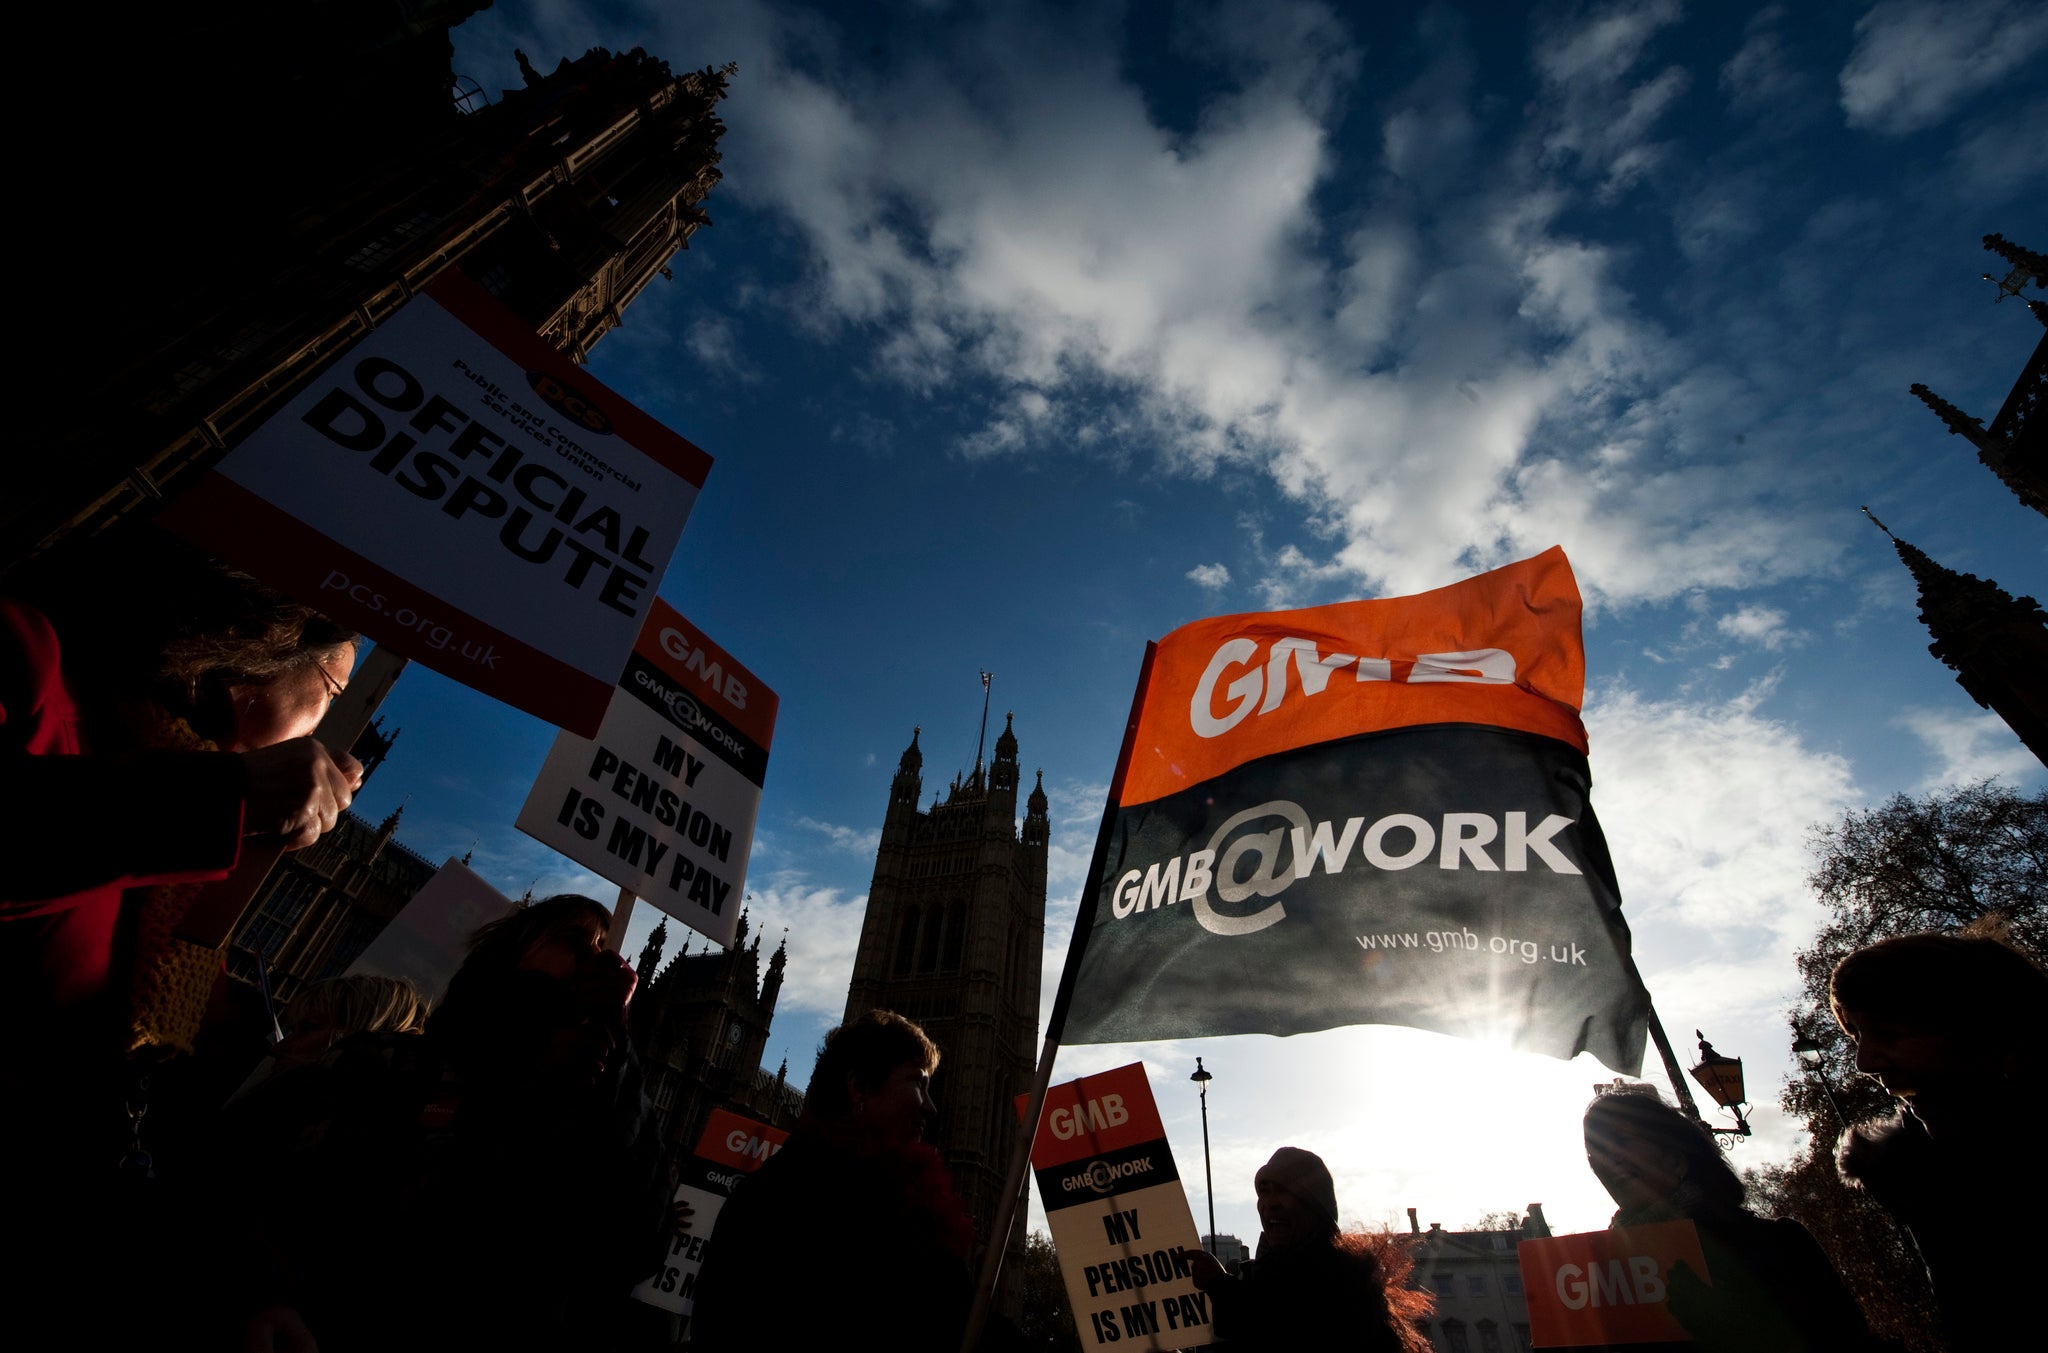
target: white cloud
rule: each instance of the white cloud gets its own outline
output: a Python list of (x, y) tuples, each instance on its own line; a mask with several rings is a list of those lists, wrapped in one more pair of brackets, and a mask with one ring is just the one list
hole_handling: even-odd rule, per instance
[[(749, 919), (767, 952), (781, 939), (780, 930), (787, 927), (788, 956), (784, 986), (777, 1006), (778, 1021), (791, 1014), (814, 1016), (828, 1024), (836, 1024), (845, 1007), (847, 989), (866, 908), (866, 894), (850, 895), (837, 888), (810, 886), (799, 880), (771, 879), (748, 894)], [(808, 1064), (792, 1069), (799, 1082), (810, 1072)]]
[(1790, 643), (1797, 643), (1805, 637), (1803, 632), (1787, 628), (1788, 615), (1783, 610), (1759, 604), (1747, 604), (1717, 619), (1716, 628), (1722, 635), (1775, 652)]
[(1964, 707), (1921, 707), (1903, 710), (1894, 722), (1921, 740), (1936, 764), (1916, 789), (1920, 794), (1990, 777), (2021, 783), (2042, 773), (2041, 764), (2000, 717), (1990, 711)]
[(872, 856), (879, 847), (880, 829), (874, 828), (865, 830), (821, 821), (806, 816), (797, 818), (797, 825), (825, 837), (834, 849)]
[(1950, 162), (1960, 181), (1959, 191), (1988, 204), (2017, 198), (2029, 191), (2039, 193), (2048, 182), (2048, 97), (2021, 106), (2008, 115), (1986, 119), (1960, 138)]
[(1670, 66), (1637, 83), (1630, 74), (1658, 31), (1680, 18), (1677, 0), (1653, 0), (1649, 3), (1612, 5), (1581, 21), (1551, 28), (1539, 37), (1532, 60), (1546, 87), (1544, 100), (1534, 112), (1549, 125), (1542, 138), (1546, 156), (1601, 177), (1601, 195), (1616, 196), (1663, 161), (1667, 148), (1649, 138), (1655, 122), (1689, 88), (1690, 78), (1680, 66)]
[(686, 324), (685, 341), (691, 353), (714, 373), (743, 384), (759, 384), (763, 374), (743, 354), (743, 347), (737, 338), (729, 317), (693, 313)]
[(1199, 586), (1209, 590), (1219, 590), (1230, 584), (1231, 576), (1228, 567), (1220, 563), (1198, 565), (1188, 571), (1185, 576)]
[(2048, 9), (2030, 0), (1883, 0), (1857, 21), (1857, 42), (1840, 74), (1841, 103), (1850, 126), (1896, 135), (1917, 131), (1942, 121), (1969, 97), (2006, 79), (2048, 45)]
[(1745, 26), (1745, 40), (1737, 52), (1721, 67), (1718, 85), (1733, 107), (1740, 111), (1757, 111), (1780, 100), (1796, 86), (1796, 80), (1777, 29), (1785, 14), (1784, 5), (1770, 5), (1751, 18)]
[[(813, 264), (800, 305), (817, 325), (879, 325), (875, 369), (919, 392), (994, 383), (985, 423), (960, 443), (969, 455), (1150, 441), (1171, 470), (1201, 476), (1231, 465), (1264, 471), (1330, 553), (1310, 559), (1305, 542), (1266, 561), (1258, 593), (1269, 605), (1312, 600), (1320, 589), (1414, 591), (1564, 542), (1596, 602), (1668, 597), (1691, 586), (1743, 586), (1830, 565), (1832, 535), (1788, 527), (1722, 450), (1654, 478), (1646, 467), (1685, 410), (1669, 381), (1705, 382), (1700, 367), (1636, 314), (1610, 249), (1557, 227), (1572, 198), (1565, 170), (1616, 188), (1656, 162), (1653, 128), (1683, 83), (1676, 71), (1635, 71), (1653, 36), (1677, 14), (1669, 4), (1611, 13), (1546, 33), (1537, 58), (1545, 80), (1540, 139), (1487, 152), (1502, 159), (1433, 183), (1418, 129), (1454, 121), (1444, 93), (1469, 80), (1454, 40), (1443, 45), (1444, 82), (1422, 79), (1389, 109), (1385, 150), (1392, 168), (1418, 178), (1422, 203), (1380, 209), (1325, 247), (1315, 199), (1331, 172), (1329, 97), (1349, 68), (1344, 50), (1285, 36), (1322, 29), (1284, 23), (1186, 133), (1158, 126), (1093, 33), (1025, 32), (988, 18), (978, 40), (1003, 54), (996, 75), (965, 91), (956, 70), (934, 66), (884, 86), (830, 87), (762, 52), (735, 93), (729, 185), (785, 218), (808, 240)], [(1230, 203), (1230, 230), (1215, 229), (1216, 203)]]
[[(1619, 685), (1599, 689), (1587, 704), (1586, 717), (1596, 778), (1594, 802), (1612, 847), (1625, 901), (1633, 917), (1654, 918), (1670, 937), (1670, 958), (1711, 967), (1731, 961), (1731, 951), (1785, 951), (1805, 939), (1817, 918), (1806, 898), (1806, 833), (1810, 824), (1835, 818), (1857, 798), (1850, 767), (1843, 757), (1807, 748), (1794, 728), (1761, 712), (1770, 687), (1762, 684), (1718, 706), (1653, 701)], [(1762, 966), (1790, 982), (1790, 963)]]

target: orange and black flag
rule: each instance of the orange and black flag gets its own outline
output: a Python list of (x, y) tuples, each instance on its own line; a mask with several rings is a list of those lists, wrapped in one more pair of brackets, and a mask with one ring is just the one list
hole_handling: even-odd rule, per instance
[(1589, 803), (1580, 594), (1562, 550), (1544, 554), (1423, 595), (1200, 620), (1169, 633), (1149, 654), (1054, 1013), (1053, 1035), (1070, 1044), (1255, 1033), (1283, 1035), (1354, 1024), (1404, 1025), (1567, 1058), (1586, 1050), (1615, 1072), (1640, 1073), (1649, 1002), (1634, 968), (1609, 854)]

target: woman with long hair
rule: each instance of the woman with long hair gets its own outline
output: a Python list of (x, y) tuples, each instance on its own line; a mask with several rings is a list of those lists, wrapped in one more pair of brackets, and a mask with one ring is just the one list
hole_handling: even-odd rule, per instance
[(1340, 1231), (1333, 1178), (1319, 1155), (1294, 1147), (1281, 1147), (1257, 1173), (1254, 1181), (1262, 1230), (1256, 1257), (1243, 1277), (1232, 1276), (1205, 1250), (1182, 1251), (1198, 1288), (1212, 1296), (1216, 1334), (1250, 1353), (1281, 1353), (1288, 1350), (1356, 1350), (1360, 1353), (1427, 1353), (1430, 1345), (1417, 1326), (1432, 1310), (1432, 1296), (1407, 1284), (1413, 1261), (1404, 1243), (1391, 1235)]
[(1584, 1114), (1584, 1139), (1590, 1168), (1619, 1207), (1610, 1225), (1619, 1228), (1687, 1220), (1695, 1226), (1708, 1273), (1696, 1274), (1682, 1261), (1666, 1274), (1669, 1310), (1691, 1335), (1694, 1347), (1714, 1353), (1863, 1353), (1873, 1342), (1861, 1309), (1812, 1235), (1794, 1219), (1763, 1219), (1744, 1207), (1745, 1189), (1706, 1128), (1663, 1101), (1651, 1086), (1628, 1086), (1596, 1096)]

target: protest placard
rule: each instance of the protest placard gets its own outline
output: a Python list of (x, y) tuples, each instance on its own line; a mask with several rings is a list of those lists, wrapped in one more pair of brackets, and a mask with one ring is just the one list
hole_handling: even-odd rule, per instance
[[(1210, 1342), (1212, 1313), (1208, 1297), (1197, 1290), (1179, 1250), (1200, 1248), (1200, 1240), (1141, 1062), (1049, 1088), (1030, 1157), (1083, 1348), (1180, 1349)], [(1016, 1100), (1020, 1115), (1028, 1111), (1030, 1095)]]
[(367, 974), (401, 978), (412, 983), (429, 1002), (438, 1002), (451, 978), (467, 954), (469, 938), (480, 928), (513, 912), (513, 902), (452, 856), (348, 967), (346, 975)]
[(633, 1297), (687, 1317), (693, 1313), (695, 1287), (704, 1253), (722, 1206), (744, 1175), (755, 1171), (787, 1142), (788, 1132), (723, 1109), (714, 1109), (698, 1142), (693, 1159), (684, 1164), (674, 1200), (692, 1207), (689, 1229), (674, 1234), (660, 1270), (633, 1289)]
[(733, 943), (745, 874), (778, 702), (775, 692), (657, 597), (595, 739), (559, 734), (515, 822), (518, 828), (723, 945)]
[(562, 727), (593, 733), (711, 463), (708, 455), (626, 402), (542, 340), (472, 281), (451, 269), (338, 359), (161, 513), (162, 522), (207, 549), (395, 651)]
[(1683, 1260), (1702, 1281), (1712, 1283), (1693, 1222), (1680, 1221), (1523, 1241), (1517, 1249), (1530, 1316), (1533, 1345), (1543, 1347), (1649, 1343), (1668, 1341), (1689, 1342), (1691, 1336), (1668, 1310), (1668, 1274), (1673, 1263)]

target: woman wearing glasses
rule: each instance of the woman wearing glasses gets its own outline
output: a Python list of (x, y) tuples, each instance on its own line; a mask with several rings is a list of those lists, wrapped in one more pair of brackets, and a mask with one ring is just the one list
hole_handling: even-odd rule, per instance
[(333, 827), (361, 781), (361, 766), (346, 753), (332, 754), (309, 736), (350, 676), (356, 635), (240, 574), (151, 530), (112, 548), (98, 542), (45, 562), (39, 578), (15, 577), (0, 604), (0, 830), (0, 1089), (16, 1107), (6, 1134), (27, 1136), (35, 1172), (60, 1178), (67, 1164), (110, 1174), (131, 1137), (127, 1054), (150, 1047), (188, 1050), (221, 963), (217, 953), (177, 941), (173, 931), (200, 885), (231, 870), (245, 837), (263, 836), (302, 848)]

